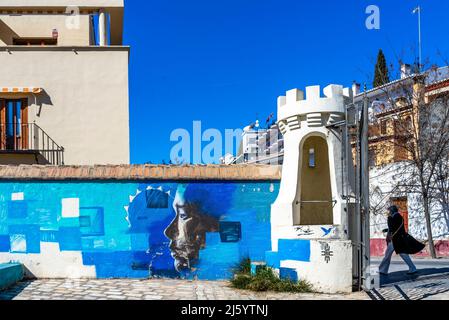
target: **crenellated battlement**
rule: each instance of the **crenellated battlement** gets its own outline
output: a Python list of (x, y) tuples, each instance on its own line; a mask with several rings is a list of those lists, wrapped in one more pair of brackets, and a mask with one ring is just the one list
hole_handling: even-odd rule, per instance
[(287, 91), (285, 96), (278, 97), (278, 112), (279, 126), (284, 135), (287, 131), (287, 128), (294, 130), (300, 129), (302, 118), (306, 119), (308, 127), (319, 127), (328, 125), (340, 120), (344, 119), (344, 107), (346, 100), (350, 98), (351, 93), (350, 89), (343, 89), (343, 86), (331, 84), (323, 89), (324, 97), (321, 96), (321, 90), (320, 86), (312, 86), (306, 87), (306, 91), (304, 96), (304, 91), (298, 89), (294, 89)]

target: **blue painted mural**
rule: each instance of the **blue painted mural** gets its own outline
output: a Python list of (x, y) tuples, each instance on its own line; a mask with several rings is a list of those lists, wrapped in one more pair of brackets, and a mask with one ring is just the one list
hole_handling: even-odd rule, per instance
[[(0, 251), (11, 257), (27, 254), (41, 254), (42, 243), (58, 244), (60, 252), (81, 252), (83, 266), (95, 266), (96, 278), (142, 278), (155, 277), (192, 278), (213, 280), (230, 278), (231, 268), (243, 258), (248, 257), (255, 261), (264, 261), (271, 248), (270, 207), (277, 197), (280, 184), (268, 182), (245, 183), (241, 182), (180, 183), (176, 182), (144, 183), (89, 182), (35, 183), (0, 183)], [(296, 245), (285, 243), (286, 250), (293, 250)], [(307, 249), (297, 257), (307, 260)], [(272, 253), (272, 259), (278, 261), (279, 257)]]

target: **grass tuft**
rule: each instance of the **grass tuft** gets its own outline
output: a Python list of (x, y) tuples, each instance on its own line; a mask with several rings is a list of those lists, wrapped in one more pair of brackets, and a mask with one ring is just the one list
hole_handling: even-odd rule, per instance
[(255, 275), (251, 275), (251, 260), (247, 258), (235, 267), (233, 269), (234, 276), (231, 282), (232, 287), (237, 289), (248, 290), (259, 292), (273, 291), (278, 292), (307, 293), (313, 292), (313, 288), (307, 281), (301, 280), (296, 282), (288, 279), (281, 279), (277, 276), (272, 268), (265, 266), (259, 267)]
[(236, 264), (232, 270), (233, 273), (236, 274), (241, 274), (250, 275), (251, 271), (251, 262), (250, 258), (243, 258), (240, 263)]

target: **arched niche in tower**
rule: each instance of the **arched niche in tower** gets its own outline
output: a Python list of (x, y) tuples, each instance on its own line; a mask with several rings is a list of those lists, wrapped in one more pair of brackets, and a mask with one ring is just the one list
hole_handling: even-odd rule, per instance
[(333, 215), (332, 192), (330, 167), (329, 156), (329, 149), (327, 141), (323, 137), (316, 135), (306, 136), (300, 146), (300, 151), (301, 159), (299, 163), (299, 175), (298, 180), (299, 184), (297, 188), (296, 204), (294, 212), (294, 225), (333, 225)]

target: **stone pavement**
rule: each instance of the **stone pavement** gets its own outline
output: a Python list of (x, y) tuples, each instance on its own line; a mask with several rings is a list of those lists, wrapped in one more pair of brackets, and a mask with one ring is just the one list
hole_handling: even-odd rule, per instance
[[(418, 269), (418, 273), (414, 275), (406, 275), (408, 269), (405, 263), (400, 258), (396, 257), (392, 260), (389, 276), (381, 276), (380, 281), (381, 287), (370, 292), (370, 297), (374, 300), (449, 300), (449, 259), (413, 259)], [(381, 258), (372, 258), (372, 263), (371, 268), (372, 272), (377, 271)]]
[[(408, 267), (398, 256), (394, 256), (391, 263), (388, 277), (384, 277), (381, 279), (382, 285), (384, 285), (406, 281), (427, 278), (434, 276), (438, 277), (445, 274), (449, 274), (449, 259), (437, 259), (419, 258), (411, 257), (419, 272), (415, 276), (410, 276), (406, 274)], [(373, 257), (371, 260), (371, 273), (377, 273), (379, 264), (383, 258)]]
[(449, 278), (447, 274), (442, 276), (438, 276), (427, 278), (407, 281), (394, 284), (389, 284), (378, 289), (372, 290), (369, 295), (374, 300), (449, 300)]
[[(27, 281), (22, 282), (0, 293), (0, 300), (371, 300), (449, 300), (449, 259), (413, 259), (419, 270), (418, 274), (411, 276), (406, 275), (407, 267), (398, 257), (392, 259), (389, 276), (381, 278), (381, 287), (372, 291), (368, 294), (361, 292), (344, 295), (271, 293), (258, 293), (233, 289), (229, 286), (229, 282), (219, 281), (195, 281), (164, 279), (139, 280), (129, 279), (99, 280), (80, 280), (62, 279)], [(372, 271), (376, 270), (381, 259), (372, 258)]]
[(161, 279), (141, 280), (126, 279), (107, 280), (50, 280), (24, 281), (9, 289), (0, 293), (0, 300), (362, 300), (370, 299), (365, 293), (356, 293), (345, 295), (305, 294), (273, 293), (259, 293), (237, 290), (229, 287), (229, 283), (221, 281), (196, 281)]

